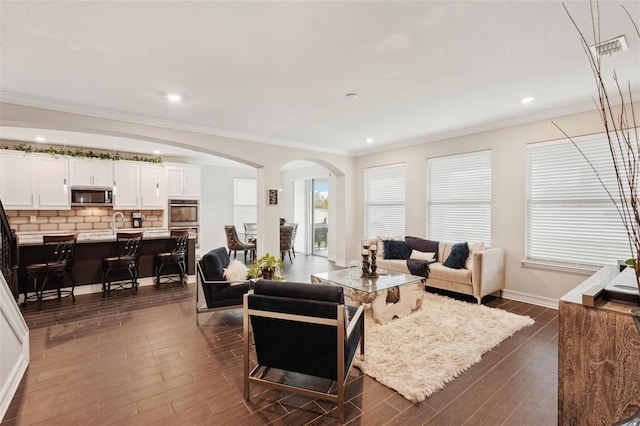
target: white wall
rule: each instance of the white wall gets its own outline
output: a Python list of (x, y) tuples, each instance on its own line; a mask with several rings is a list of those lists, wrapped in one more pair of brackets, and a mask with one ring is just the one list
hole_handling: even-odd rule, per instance
[[(492, 246), (505, 248), (507, 253), (506, 284), (506, 296), (551, 305), (569, 290), (585, 279), (585, 275), (577, 272), (563, 272), (525, 267), (521, 264), (525, 254), (526, 206), (526, 144), (534, 142), (562, 139), (563, 135), (550, 120), (547, 120), (435, 142), (425, 143), (388, 152), (360, 157), (357, 162), (356, 179), (357, 188), (363, 188), (363, 168), (401, 162), (407, 162), (407, 201), (406, 234), (426, 237), (426, 158), (490, 149), (492, 153), (492, 219), (491, 240)], [(597, 113), (583, 113), (558, 118), (553, 120), (572, 137), (603, 132)], [(362, 190), (357, 190), (356, 227), (363, 230), (363, 203)]]
[(226, 248), (226, 238), (224, 230), (224, 225), (232, 225), (234, 221), (234, 178), (256, 178), (256, 169), (248, 169), (206, 166), (202, 168), (201, 178), (200, 235), (200, 250), (201, 254), (222, 246)]

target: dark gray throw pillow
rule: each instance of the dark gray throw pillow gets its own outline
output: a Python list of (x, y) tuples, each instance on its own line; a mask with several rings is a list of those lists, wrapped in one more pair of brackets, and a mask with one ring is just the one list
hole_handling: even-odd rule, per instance
[(384, 250), (384, 259), (409, 259), (411, 253), (411, 249), (408, 244), (403, 241), (389, 240), (384, 240), (383, 248)]
[(427, 240), (419, 237), (405, 236), (405, 242), (407, 243), (411, 250), (416, 250), (422, 252), (426, 252), (435, 253), (435, 260), (437, 260), (439, 242), (437, 241)]
[(457, 243), (453, 245), (450, 253), (443, 265), (455, 269), (461, 269), (465, 267), (465, 263), (467, 258), (469, 254), (469, 250), (467, 242)]

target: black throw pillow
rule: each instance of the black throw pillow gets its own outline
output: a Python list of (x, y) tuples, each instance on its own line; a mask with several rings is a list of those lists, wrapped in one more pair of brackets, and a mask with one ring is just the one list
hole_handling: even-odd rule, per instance
[(411, 249), (408, 244), (403, 241), (389, 240), (384, 240), (383, 248), (384, 250), (384, 259), (409, 259), (411, 253)]
[(414, 250), (422, 252), (426, 252), (435, 253), (435, 260), (437, 261), (439, 241), (427, 240), (419, 237), (405, 236), (405, 241), (409, 246), (411, 250)]
[(450, 253), (443, 265), (455, 269), (461, 269), (465, 267), (465, 263), (467, 258), (469, 254), (469, 250), (467, 242), (457, 243), (453, 245)]

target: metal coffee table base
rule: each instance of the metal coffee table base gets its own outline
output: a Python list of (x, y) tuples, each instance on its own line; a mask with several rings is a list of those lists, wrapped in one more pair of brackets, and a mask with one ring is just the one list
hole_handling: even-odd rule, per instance
[[(345, 296), (353, 303), (357, 305), (365, 304), (370, 306), (373, 319), (380, 324), (386, 324), (395, 317), (400, 318), (406, 316), (419, 309), (422, 305), (424, 294), (424, 283), (419, 281), (418, 282), (406, 284), (384, 290), (371, 292), (365, 292), (353, 289), (345, 288)], [(390, 291), (395, 291), (399, 294), (397, 302), (387, 302), (387, 296)], [(311, 282), (315, 284), (336, 284), (311, 276)]]

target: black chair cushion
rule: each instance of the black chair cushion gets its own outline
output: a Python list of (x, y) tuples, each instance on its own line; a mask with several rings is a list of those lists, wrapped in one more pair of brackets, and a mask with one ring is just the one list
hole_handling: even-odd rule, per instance
[(223, 246), (210, 251), (203, 256), (201, 262), (203, 269), (205, 280), (210, 281), (224, 281), (224, 270), (228, 265), (230, 260), (227, 251)]
[(250, 288), (250, 284), (248, 283), (234, 285), (232, 286), (228, 284), (203, 284), (203, 290), (208, 308), (214, 308), (227, 306), (242, 305), (243, 301), (243, 295), (248, 292)]

